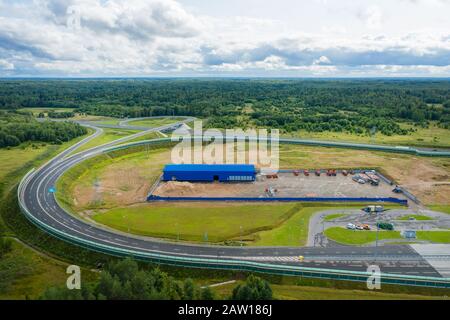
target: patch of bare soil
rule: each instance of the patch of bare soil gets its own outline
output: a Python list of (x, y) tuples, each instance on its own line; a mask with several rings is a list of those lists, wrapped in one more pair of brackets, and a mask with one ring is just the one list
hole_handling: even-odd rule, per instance
[(242, 184), (214, 183), (200, 183), (196, 182), (195, 184), (188, 182), (169, 181), (163, 183), (155, 190), (154, 194), (158, 196), (175, 197), (213, 197), (218, 195), (221, 197), (234, 196), (239, 195), (243, 187)]

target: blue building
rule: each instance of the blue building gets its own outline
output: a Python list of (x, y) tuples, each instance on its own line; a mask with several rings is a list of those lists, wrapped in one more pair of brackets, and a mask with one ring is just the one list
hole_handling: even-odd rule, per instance
[(240, 164), (167, 164), (163, 171), (163, 181), (203, 181), (210, 182), (214, 181), (227, 182), (245, 182), (254, 181), (256, 172), (254, 165)]

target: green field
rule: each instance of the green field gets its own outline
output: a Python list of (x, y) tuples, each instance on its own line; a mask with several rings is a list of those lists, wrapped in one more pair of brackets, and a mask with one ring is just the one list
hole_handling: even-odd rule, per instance
[(418, 240), (425, 240), (436, 243), (450, 243), (450, 231), (417, 231), (417, 236)]
[(403, 294), (398, 294), (375, 291), (352, 290), (327, 288), (310, 287), (290, 285), (272, 285), (273, 292), (276, 299), (291, 300), (404, 300), (445, 299), (444, 297), (436, 297), (419, 295)]
[[(434, 122), (428, 128), (414, 127), (417, 131), (407, 135), (396, 135), (388, 136), (377, 133), (373, 137), (366, 135), (360, 135), (343, 132), (332, 132), (328, 131), (320, 132), (314, 132), (298, 131), (282, 136), (295, 137), (307, 139), (313, 139), (334, 141), (381, 144), (394, 145), (416, 146), (435, 147), (450, 148), (450, 136), (448, 132), (450, 130), (438, 127)], [(412, 125), (405, 123), (400, 123), (402, 128), (413, 128)]]
[(170, 124), (184, 119), (184, 117), (176, 117), (174, 118), (163, 118), (153, 119), (137, 120), (128, 122), (129, 125), (136, 126), (148, 127), (150, 128), (162, 126)]
[(93, 147), (108, 143), (121, 138), (140, 132), (136, 130), (116, 129), (104, 128), (102, 134), (80, 147), (79, 149), (75, 150), (75, 152), (78, 152), (89, 149)]
[[(332, 227), (325, 230), (325, 235), (332, 240), (342, 244), (359, 245), (367, 244), (376, 241), (376, 231), (351, 230), (340, 227)], [(400, 231), (380, 231), (378, 238), (379, 240), (392, 239), (401, 239)]]
[[(368, 244), (372, 242), (376, 241), (376, 231), (372, 231), (350, 230), (340, 227), (333, 227), (325, 230), (325, 235), (332, 240), (344, 244), (357, 245), (361, 245)], [(433, 242), (438, 243), (450, 243), (450, 231), (417, 231), (417, 240), (421, 240)], [(402, 239), (401, 235), (399, 231), (379, 231), (379, 240), (394, 239)]]
[(110, 125), (118, 125), (119, 123), (122, 119), (111, 118), (111, 119), (98, 120), (94, 121), (93, 120), (93, 124), (97, 124)]
[[(11, 239), (13, 245), (12, 251), (0, 259), (0, 274), (3, 276), (0, 280), (0, 300), (5, 299), (37, 299), (49, 286), (63, 286), (66, 282), (67, 278), (66, 269), (69, 264), (46, 256), (41, 254), (21, 243)], [(89, 270), (82, 269), (83, 281), (90, 281), (98, 276)]]
[[(260, 232), (253, 236), (254, 240), (255, 241), (250, 244), (258, 246), (301, 246), (306, 245), (308, 235), (309, 221), (310, 217), (316, 212), (328, 209), (331, 207), (303, 207), (288, 220), (278, 227), (270, 230)], [(306, 206), (309, 204), (303, 204)]]
[(343, 213), (341, 214), (332, 214), (325, 216), (323, 220), (325, 221), (329, 221), (334, 220), (341, 217), (348, 215)]
[(410, 220), (410, 218), (412, 218), (419, 221), (433, 220), (433, 219), (427, 216), (421, 215), (417, 215), (411, 214), (413, 215), (407, 215), (399, 218), (396, 220)]
[(298, 211), (300, 207), (294, 204), (274, 204), (266, 205), (248, 204), (242, 205), (211, 203), (174, 204), (169, 205), (152, 203), (132, 207), (112, 209), (104, 213), (99, 213), (92, 216), (95, 221), (116, 229), (141, 235), (192, 241), (198, 241), (219, 242), (248, 235), (264, 229), (270, 229), (280, 224)]
[(431, 210), (445, 213), (450, 214), (450, 205), (430, 205), (428, 206)]
[(57, 112), (71, 112), (75, 110), (75, 108), (52, 108), (48, 107), (50, 108), (23, 108), (18, 110), (20, 111), (31, 112), (34, 116), (38, 116), (40, 113), (44, 113), (44, 114), (47, 118), (49, 110), (50, 111)]
[[(0, 299), (24, 299), (28, 298), (37, 299), (47, 286), (58, 285), (64, 285), (67, 278), (65, 271), (67, 264), (41, 254), (21, 243), (13, 240), (12, 251), (0, 259)], [(0, 235), (6, 235), (12, 237), (19, 237), (18, 230), (23, 231), (24, 226), (17, 224), (17, 222), (6, 224), (7, 220), (3, 220), (8, 214), (18, 218), (26, 220), (16, 208), (16, 203), (13, 208), (9, 203), (16, 200), (10, 197), (15, 196), (14, 188), (25, 173), (33, 167), (37, 167), (71, 145), (87, 137), (83, 136), (60, 145), (52, 145), (41, 143), (24, 144), (18, 147), (7, 149), (0, 149)], [(39, 237), (39, 244), (53, 244), (52, 240), (41, 234), (37, 229), (33, 229), (33, 235)], [(92, 277), (92, 273), (88, 270), (84, 270), (83, 275), (88, 279)], [(89, 128), (89, 135), (93, 132)]]

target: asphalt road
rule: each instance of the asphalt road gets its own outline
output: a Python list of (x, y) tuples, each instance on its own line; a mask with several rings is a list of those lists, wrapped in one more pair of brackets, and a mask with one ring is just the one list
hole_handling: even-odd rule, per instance
[[(49, 190), (55, 186), (57, 180), (66, 170), (89, 157), (102, 153), (106, 148), (151, 132), (163, 130), (180, 123), (170, 125), (146, 130), (131, 136), (66, 157), (77, 147), (101, 133), (101, 129), (96, 128), (94, 135), (85, 139), (54, 158), (30, 176), (22, 187), (20, 197), (21, 204), (36, 218), (43, 223), (67, 234), (91, 241), (100, 244), (146, 253), (150, 252), (168, 254), (173, 256), (213, 258), (217, 260), (226, 259), (276, 262), (277, 264), (310, 266), (327, 268), (366, 271), (367, 266), (375, 261), (385, 273), (396, 273), (427, 276), (439, 276), (435, 269), (428, 264), (424, 258), (408, 245), (395, 245), (383, 247), (348, 247), (330, 248), (308, 247), (239, 247), (196, 245), (161, 241), (161, 240), (130, 235), (100, 227), (74, 217), (59, 206), (54, 194)], [(298, 256), (304, 256), (305, 260), (302, 264), (298, 260)]]

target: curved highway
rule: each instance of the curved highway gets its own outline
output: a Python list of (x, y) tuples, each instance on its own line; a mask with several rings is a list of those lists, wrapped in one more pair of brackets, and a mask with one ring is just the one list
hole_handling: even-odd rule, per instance
[[(234, 270), (250, 261), (270, 264), (271, 268), (279, 270), (291, 266), (361, 271), (365, 272), (368, 265), (375, 260), (384, 273), (417, 275), (431, 277), (440, 277), (439, 273), (427, 263), (425, 259), (408, 245), (396, 245), (381, 247), (341, 247), (337, 248), (303, 247), (239, 247), (186, 244), (130, 235), (91, 224), (72, 215), (59, 206), (52, 191), (58, 178), (68, 169), (86, 159), (100, 154), (110, 147), (146, 134), (150, 132), (176, 127), (185, 122), (192, 121), (192, 117), (169, 125), (149, 129), (113, 142), (68, 156), (76, 148), (102, 133), (100, 129), (88, 124), (82, 124), (93, 127), (96, 131), (93, 135), (81, 141), (63, 152), (42, 167), (26, 176), (19, 186), (18, 195), (21, 208), (29, 220), (51, 234), (61, 239), (90, 249), (121, 256), (133, 255), (137, 258), (165, 262), (167, 257), (179, 259), (186, 265), (205, 259), (208, 263), (219, 264), (232, 261)], [(299, 261), (298, 256), (305, 256), (303, 263)], [(159, 141), (170, 141), (170, 139), (155, 139)]]

